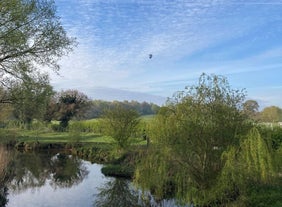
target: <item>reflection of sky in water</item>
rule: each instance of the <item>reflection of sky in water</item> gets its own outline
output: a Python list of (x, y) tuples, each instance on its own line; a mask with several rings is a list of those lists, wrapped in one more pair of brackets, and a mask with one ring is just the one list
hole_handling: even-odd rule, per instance
[(9, 190), (8, 202), (7, 207), (20, 207), (18, 206), (27, 207), (76, 207), (80, 206), (85, 207), (93, 207), (94, 194), (95, 196), (98, 192), (98, 188), (102, 186), (106, 182), (110, 180), (110, 178), (107, 178), (101, 174), (101, 165), (93, 164), (89, 162), (84, 162), (85, 166), (89, 172), (88, 176), (79, 184), (75, 185), (70, 188), (58, 188), (54, 189), (48, 181), (44, 186), (34, 189), (29, 189), (19, 194), (13, 194), (13, 192)]
[[(110, 202), (110, 207), (114, 204), (120, 203), (115, 207), (131, 207), (133, 203), (139, 206), (147, 206), (144, 202), (140, 200), (141, 192), (140, 190), (135, 191), (136, 189), (131, 182), (120, 182), (114, 178), (106, 177), (101, 173), (102, 165), (92, 164), (86, 161), (82, 161), (83, 168), (85, 167), (88, 173), (81, 182), (75, 183), (69, 187), (60, 187), (60, 185), (55, 185), (51, 179), (47, 179), (44, 185), (39, 187), (30, 187), (21, 190), (9, 188), (8, 193), (8, 203), (5, 207), (81, 207), (92, 207), (96, 206), (96, 201), (100, 200), (99, 194), (103, 188), (107, 192), (114, 192), (114, 194), (106, 194), (112, 199), (117, 199)], [(157, 204), (148, 191), (147, 195), (152, 206), (155, 207), (163, 206), (161, 207), (178, 207), (173, 200), (163, 200), (158, 203)], [(109, 197), (105, 197), (102, 205), (107, 204)], [(131, 194), (138, 197), (134, 197), (130, 196)], [(108, 190), (114, 188), (117, 190)], [(125, 187), (129, 184), (129, 188)], [(122, 203), (122, 206), (118, 205)]]

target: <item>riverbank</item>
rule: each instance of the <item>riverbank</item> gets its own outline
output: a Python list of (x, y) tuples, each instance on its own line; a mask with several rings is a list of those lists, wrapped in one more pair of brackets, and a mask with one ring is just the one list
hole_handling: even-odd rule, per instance
[(14, 148), (20, 151), (34, 151), (51, 150), (66, 151), (83, 159), (95, 163), (104, 164), (102, 171), (104, 175), (109, 176), (132, 178), (134, 174), (136, 163), (138, 162), (139, 156), (146, 147), (146, 142), (141, 138), (135, 138), (131, 140), (131, 147), (127, 150), (118, 149), (114, 140), (110, 137), (92, 133), (82, 133), (76, 134), (76, 138), (72, 133), (66, 132), (53, 132), (18, 130), (6, 130), (5, 136), (2, 136), (2, 144), (4, 144), (10, 148)]
[[(75, 155), (85, 160), (95, 163), (104, 164), (100, 171), (107, 176), (121, 177), (133, 179), (136, 167), (140, 162), (141, 158), (144, 157), (147, 151), (146, 141), (141, 138), (132, 139), (131, 145), (128, 149), (124, 150), (119, 149), (112, 138), (93, 133), (80, 132), (78, 138), (68, 132), (42, 132), (26, 131), (19, 136), (19, 132), (18, 134), (9, 133), (5, 134), (6, 138), (6, 144), (20, 151), (30, 152), (37, 151), (52, 150), (65, 151), (70, 154)], [(279, 206), (282, 202), (280, 197), (282, 190), (281, 186), (282, 180), (278, 178), (275, 183), (267, 184), (258, 184), (254, 183), (252, 187), (246, 187), (246, 195), (248, 195), (248, 201), (242, 201), (243, 198), (239, 197), (227, 206), (243, 206), (243, 203), (247, 203), (251, 206), (266, 206), (263, 204), (268, 204), (267, 206)], [(175, 195), (174, 188), (167, 188), (172, 190), (169, 196), (174, 197)], [(167, 187), (174, 187), (173, 184)], [(155, 189), (151, 189), (153, 193)]]

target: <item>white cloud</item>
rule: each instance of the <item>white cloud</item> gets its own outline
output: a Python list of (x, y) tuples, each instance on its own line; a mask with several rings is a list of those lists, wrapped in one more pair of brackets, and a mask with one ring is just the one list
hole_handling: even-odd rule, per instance
[[(266, 30), (261, 34), (257, 34), (253, 31), (262, 30), (272, 18), (267, 16), (274, 8), (274, 20), (281, 18), (280, 13), (275, 10), (280, 1), (218, 1), (208, 0), (186, 1), (181, 0), (175, 1), (119, 0), (102, 1), (98, 0), (74, 0), (70, 1), (56, 0), (56, 2), (61, 2), (60, 14), (67, 29), (72, 35), (77, 37), (80, 44), (73, 54), (62, 60), (62, 77), (53, 77), (53, 82), (57, 87), (66, 88), (72, 86), (85, 88), (92, 87), (107, 87), (132, 90), (136, 91), (159, 94), (169, 94), (177, 88), (181, 90), (183, 85), (187, 85), (186, 81), (196, 80), (202, 72), (228, 75), (262, 70), (266, 70), (271, 67), (279, 67), (282, 63), (277, 61), (269, 62), (281, 55), (282, 48), (279, 44), (275, 49), (268, 47), (246, 55), (244, 52), (255, 46), (263, 35), (265, 39), (272, 32)], [(153, 58), (149, 61), (148, 54), (153, 54)], [(239, 44), (232, 43), (235, 39)], [(68, 7), (67, 11), (62, 7)]]

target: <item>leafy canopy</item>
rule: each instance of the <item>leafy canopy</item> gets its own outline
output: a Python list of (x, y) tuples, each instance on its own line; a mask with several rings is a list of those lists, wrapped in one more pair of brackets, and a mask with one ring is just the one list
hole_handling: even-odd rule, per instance
[[(178, 92), (169, 101), (166, 107), (163, 107), (160, 111), (151, 127), (150, 134), (153, 143), (150, 152), (142, 161), (136, 172), (136, 181), (141, 184), (144, 188), (153, 188), (161, 196), (166, 195), (165, 186), (174, 186), (176, 195), (179, 199), (188, 202), (193, 200), (199, 204), (203, 204), (213, 199), (208, 196), (212, 190), (223, 167), (221, 160), (221, 154), (231, 146), (239, 146), (239, 136), (244, 133), (248, 128), (245, 122), (245, 117), (241, 112), (243, 101), (245, 97), (245, 90), (232, 90), (225, 77), (213, 75), (202, 74), (197, 85), (186, 87), (184, 91)], [(160, 184), (153, 181), (157, 180)]]
[[(22, 74), (32, 74), (36, 69), (34, 67), (40, 65), (50, 67), (57, 71), (59, 69), (58, 60), (72, 50), (72, 47), (75, 43), (74, 39), (67, 36), (65, 31), (60, 22), (60, 18), (55, 15), (56, 11), (53, 0), (1, 0), (0, 3), (0, 78), (1, 83), (5, 85), (7, 81), (11, 80), (13, 78), (22, 78)], [(22, 64), (28, 65), (28, 67), (21, 67)]]
[(112, 136), (115, 140), (120, 148), (124, 148), (128, 147), (130, 143), (129, 139), (136, 130), (138, 124), (140, 120), (138, 119), (139, 115), (135, 110), (125, 108), (120, 105), (115, 105), (117, 106), (113, 108), (105, 111), (102, 122), (106, 134)]
[(89, 106), (90, 102), (89, 98), (83, 93), (79, 91), (75, 90), (65, 90), (67, 91), (62, 91), (56, 94), (55, 95), (49, 104), (49, 108), (46, 113), (52, 113), (47, 116), (52, 116), (58, 120), (60, 121), (60, 125), (62, 129), (66, 129), (68, 126), (69, 121), (73, 118), (78, 118), (83, 117)]
[(52, 95), (54, 94), (53, 89), (49, 82), (49, 78), (47, 74), (41, 74), (37, 73), (32, 75), (32, 77), (28, 76), (27, 75), (23, 76), (23, 80), (19, 80), (15, 82), (11, 85), (10, 92), (10, 100), (12, 101), (12, 105), (14, 109), (14, 114), (16, 118), (22, 121), (27, 124), (30, 124), (34, 118), (35, 119), (42, 120), (44, 115), (46, 111), (47, 105), (50, 100)]

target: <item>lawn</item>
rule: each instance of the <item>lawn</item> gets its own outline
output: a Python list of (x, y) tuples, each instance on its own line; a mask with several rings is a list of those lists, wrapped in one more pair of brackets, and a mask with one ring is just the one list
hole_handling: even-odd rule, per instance
[(111, 137), (93, 133), (78, 133), (74, 134), (67, 132), (51, 132), (31, 131), (27, 131), (25, 130), (18, 133), (22, 136), (19, 136), (17, 140), (19, 141), (26, 142), (31, 142), (38, 141), (44, 143), (60, 143), (71, 142), (74, 140), (76, 140), (80, 142), (99, 142), (110, 143), (114, 142), (113, 138), (111, 138)]
[[(18, 142), (35, 142), (37, 141), (41, 143), (65, 143), (72, 142), (91, 143), (115, 143), (115, 141), (112, 137), (99, 134), (82, 132), (74, 134), (67, 132), (46, 132), (36, 131), (24, 130), (19, 132), (20, 135), (17, 139)], [(141, 138), (132, 138), (132, 144), (137, 145), (144, 145), (147, 143)]]
[[(88, 143), (115, 143), (115, 141), (112, 137), (101, 134), (101, 129), (99, 123), (99, 119), (90, 119), (92, 120), (74, 121), (70, 121), (70, 130), (67, 132), (60, 132), (56, 131), (50, 126), (45, 126), (40, 123), (35, 122), (30, 130), (24, 129), (17, 126), (12, 126), (12, 125), (8, 128), (0, 130), (0, 135), (2, 141), (9, 140), (15, 140), (18, 142), (29, 142), (52, 143), (69, 143), (73, 142)], [(146, 145), (146, 141), (142, 137), (142, 132), (139, 132), (135, 135), (139, 138), (132, 138), (131, 140), (133, 145)], [(141, 116), (140, 131), (146, 128), (146, 125), (153, 119), (153, 115)], [(56, 122), (52, 122), (52, 125), (60, 125)]]

